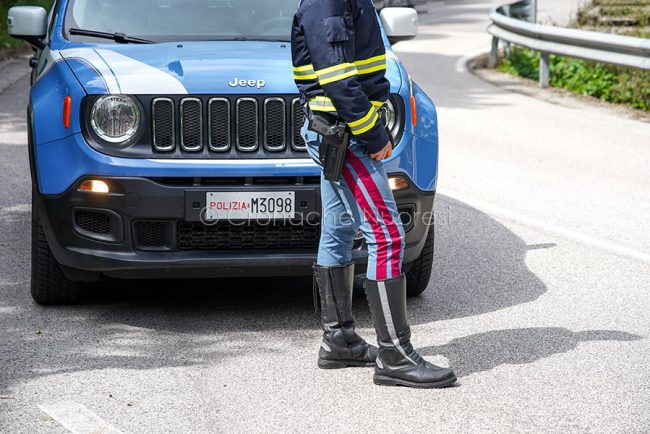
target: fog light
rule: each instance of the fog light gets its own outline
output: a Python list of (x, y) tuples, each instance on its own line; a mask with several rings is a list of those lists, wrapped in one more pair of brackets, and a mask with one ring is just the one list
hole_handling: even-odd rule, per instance
[(402, 190), (405, 189), (409, 187), (409, 184), (407, 180), (402, 176), (392, 176), (388, 178), (389, 185), (392, 191)]
[(109, 187), (107, 183), (103, 181), (99, 180), (86, 180), (80, 185), (79, 190), (80, 191), (90, 192), (95, 193), (109, 193)]

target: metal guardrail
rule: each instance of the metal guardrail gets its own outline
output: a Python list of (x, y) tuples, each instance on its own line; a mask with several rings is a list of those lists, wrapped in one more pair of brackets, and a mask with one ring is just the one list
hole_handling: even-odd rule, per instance
[(650, 70), (650, 39), (618, 35), (538, 24), (534, 22), (528, 22), (523, 20), (533, 21), (535, 14), (534, 0), (525, 0), (497, 8), (489, 14), (492, 22), (488, 28), (488, 32), (493, 36), (492, 45), (489, 61), (491, 67), (496, 66), (499, 44), (501, 40), (541, 52), (540, 69), (540, 87), (548, 87), (550, 72), (549, 68), (550, 54), (559, 55), (641, 69)]

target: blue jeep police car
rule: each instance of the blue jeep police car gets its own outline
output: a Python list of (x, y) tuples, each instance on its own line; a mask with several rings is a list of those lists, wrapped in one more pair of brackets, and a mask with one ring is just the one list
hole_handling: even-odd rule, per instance
[[(41, 304), (71, 303), (81, 296), (85, 283), (104, 278), (169, 278), (290, 275), (310, 274), (319, 238), (319, 169), (309, 157), (300, 134), (304, 114), (293, 79), (290, 52), (290, 28), (298, 0), (57, 0), (49, 14), (42, 7), (12, 7), (8, 19), (10, 35), (28, 41), (34, 48), (32, 86), (28, 111), (30, 167), (33, 184), (31, 294)], [(438, 137), (435, 105), (411, 79), (390, 48), (391, 43), (416, 36), (417, 15), (413, 9), (387, 7), (379, 13), (387, 48), (387, 76), (392, 86), (387, 119), (397, 143), (393, 156), (385, 162), (406, 231), (405, 267), (410, 295), (421, 293), (429, 281), (433, 252), (433, 229), (430, 225), (437, 177)], [(361, 236), (353, 254), (361, 272), (367, 256)]]

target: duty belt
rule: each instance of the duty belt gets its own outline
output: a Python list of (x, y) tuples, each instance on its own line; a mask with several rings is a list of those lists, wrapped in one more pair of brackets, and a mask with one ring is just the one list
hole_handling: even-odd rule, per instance
[[(332, 124), (344, 123), (344, 121), (338, 116), (336, 112), (324, 112), (314, 111), (311, 109), (309, 104), (305, 104), (307, 118), (311, 124), (311, 119), (313, 119), (315, 113), (319, 115), (323, 120)], [(384, 104), (376, 109), (379, 119), (383, 124), (390, 141), (394, 149), (395, 146), (394, 139), (392, 133), (388, 128), (388, 123), (387, 106)], [(347, 131), (351, 131), (349, 125), (346, 129)]]

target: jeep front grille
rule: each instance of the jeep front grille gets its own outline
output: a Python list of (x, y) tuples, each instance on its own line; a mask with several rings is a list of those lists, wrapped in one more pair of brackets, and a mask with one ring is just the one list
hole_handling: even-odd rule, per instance
[(152, 146), (154, 153), (162, 157), (223, 158), (237, 154), (242, 158), (250, 157), (257, 158), (266, 153), (271, 157), (300, 157), (306, 150), (300, 131), (304, 121), (304, 115), (299, 99), (293, 95), (281, 96), (225, 96), (156, 97), (151, 100)]
[(153, 148), (157, 151), (170, 151), (174, 149), (175, 145), (175, 127), (174, 104), (173, 100), (168, 98), (158, 98), (153, 100), (152, 106), (153, 136)]
[(265, 120), (264, 129), (264, 145), (267, 150), (272, 151), (282, 150), (286, 145), (286, 136), (285, 132), (286, 128), (286, 111), (284, 98), (267, 98), (264, 103), (264, 116)]
[(292, 120), (292, 145), (293, 149), (300, 151), (306, 151), (306, 146), (301, 134), (301, 129), (303, 125), (305, 117), (299, 98), (294, 98), (292, 102), (291, 110)]
[(181, 146), (182, 150), (187, 151), (200, 151), (203, 145), (203, 117), (201, 100), (197, 98), (184, 98), (180, 104), (180, 110)]
[(242, 151), (253, 151), (257, 149), (259, 143), (258, 118), (258, 107), (257, 100), (253, 98), (240, 98), (236, 104), (236, 140), (237, 148)]
[(231, 127), (230, 104), (229, 100), (225, 98), (213, 98), (209, 100), (208, 113), (209, 145), (211, 151), (226, 151), (230, 149), (230, 135)]

